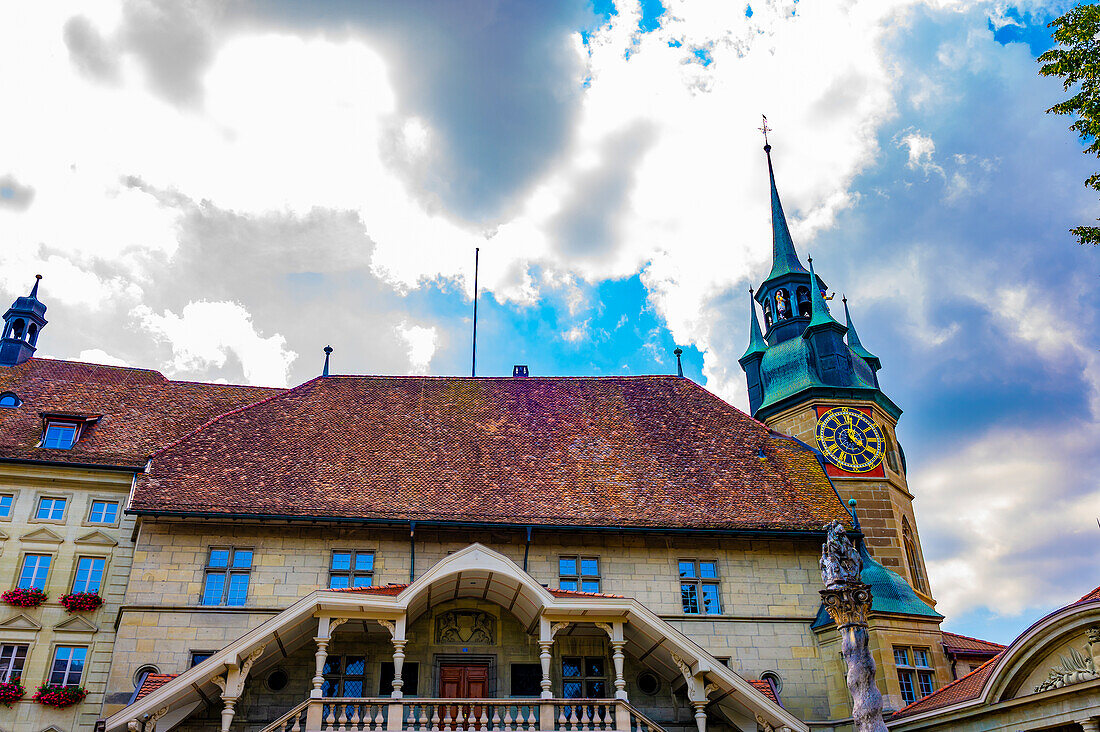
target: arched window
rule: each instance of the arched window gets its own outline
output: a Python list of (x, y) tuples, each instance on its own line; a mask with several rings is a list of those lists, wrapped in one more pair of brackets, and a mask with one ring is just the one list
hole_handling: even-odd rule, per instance
[(810, 292), (808, 287), (802, 286), (797, 288), (796, 293), (798, 312), (800, 317), (810, 317), (811, 313)]
[(776, 303), (776, 316), (778, 320), (783, 320), (789, 318), (791, 314), (791, 307), (787, 290), (781, 288), (776, 291), (775, 297)]
[(895, 472), (900, 472), (900, 466), (897, 455), (896, 446), (890, 435), (884, 431), (885, 447), (886, 460), (891, 469)]
[(0, 407), (14, 408), (19, 406), (21, 403), (17, 395), (12, 392), (9, 391), (0, 393)]
[(38, 328), (36, 324), (32, 323), (29, 327), (28, 332), (28, 339), (32, 346), (36, 343), (38, 331)]
[(928, 591), (926, 580), (920, 562), (910, 524), (907, 517), (903, 517), (902, 529), (903, 539), (907, 560), (913, 580), (915, 586), (919, 591), (927, 593)]
[(764, 318), (766, 328), (770, 328), (773, 322), (773, 318), (770, 299), (766, 299), (763, 304)]
[(23, 336), (25, 326), (25, 322), (21, 319), (17, 319), (14, 321), (12, 337), (21, 340)]

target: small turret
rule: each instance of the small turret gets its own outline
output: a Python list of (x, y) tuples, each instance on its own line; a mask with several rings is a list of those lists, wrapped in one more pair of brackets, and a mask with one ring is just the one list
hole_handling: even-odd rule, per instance
[[(850, 359), (844, 337), (847, 330), (845, 326), (836, 321), (829, 312), (819, 289), (815, 286), (811, 293), (811, 318), (802, 336), (810, 345), (819, 377), (824, 384), (835, 386), (847, 386), (850, 382)], [(815, 279), (812, 257), (809, 261), (811, 281)]]
[(881, 362), (879, 358), (867, 350), (861, 343), (852, 321), (849, 311), (846, 296), (842, 300), (844, 307), (846, 319), (847, 333), (847, 344), (851, 352), (865, 361), (871, 369), (874, 376), (875, 386), (880, 387), (877, 374), (881, 367)]
[(760, 365), (767, 346), (762, 335), (756, 313), (753, 292), (750, 287), (750, 342), (745, 352), (739, 360), (740, 365), (745, 373), (749, 396), (750, 414), (755, 413), (763, 400), (763, 390)]
[(3, 334), (0, 340), (0, 366), (12, 366), (20, 364), (31, 358), (35, 354), (37, 341), (42, 329), (48, 323), (44, 317), (46, 307), (37, 297), (41, 275), (36, 275), (36, 280), (29, 295), (17, 298), (5, 314)]

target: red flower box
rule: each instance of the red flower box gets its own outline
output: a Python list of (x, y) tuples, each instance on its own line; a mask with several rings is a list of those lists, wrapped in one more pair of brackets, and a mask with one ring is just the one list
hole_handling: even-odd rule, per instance
[(7, 683), (0, 683), (0, 704), (10, 708), (12, 704), (21, 700), (25, 695), (25, 689), (20, 682), (18, 677)]
[(35, 588), (17, 588), (4, 593), (0, 598), (5, 602), (11, 605), (21, 607), (36, 607), (46, 601), (47, 597), (46, 593), (42, 590)]
[(60, 709), (66, 708), (82, 702), (87, 695), (87, 691), (82, 687), (43, 683), (38, 687), (32, 699), (39, 704)]
[(103, 598), (96, 593), (92, 592), (83, 592), (79, 593), (71, 593), (61, 596), (58, 600), (60, 604), (66, 608), (69, 613), (80, 612), (89, 612), (97, 609), (104, 603)]

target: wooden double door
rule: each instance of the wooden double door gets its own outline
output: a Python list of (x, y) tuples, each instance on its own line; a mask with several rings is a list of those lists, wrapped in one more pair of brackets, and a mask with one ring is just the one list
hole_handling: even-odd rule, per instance
[[(447, 699), (486, 699), (489, 694), (489, 663), (445, 663), (440, 665), (440, 676), (439, 683), (440, 697)], [(471, 731), (485, 729), (486, 707), (468, 703), (445, 707), (441, 715), (449, 719), (449, 725), (445, 719), (444, 724), (454, 730)]]

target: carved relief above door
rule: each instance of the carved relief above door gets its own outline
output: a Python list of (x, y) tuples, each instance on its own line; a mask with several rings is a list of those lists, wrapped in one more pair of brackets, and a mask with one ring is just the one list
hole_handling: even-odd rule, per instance
[(450, 643), (459, 644), (463, 643), (478, 644), (496, 644), (496, 619), (488, 613), (476, 610), (454, 610), (440, 613), (436, 619), (435, 642), (443, 644)]

